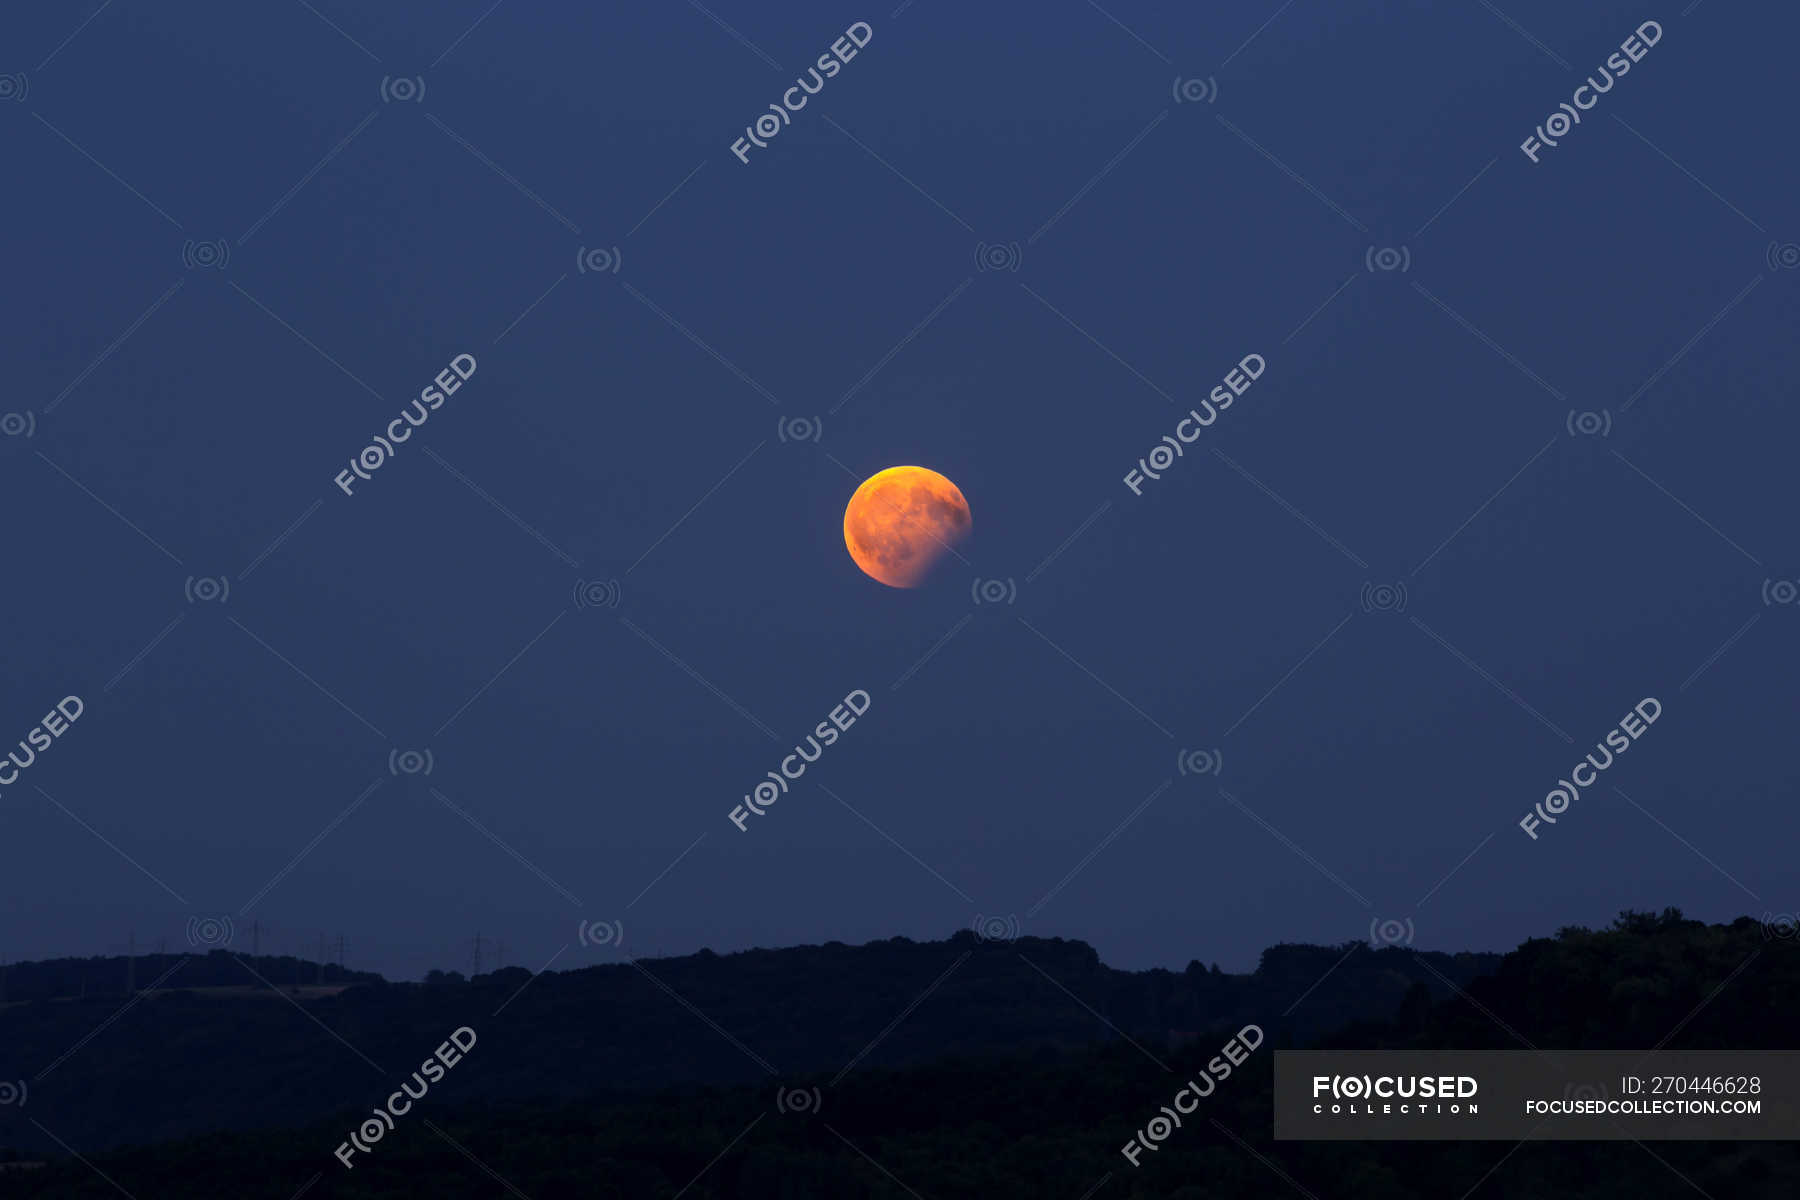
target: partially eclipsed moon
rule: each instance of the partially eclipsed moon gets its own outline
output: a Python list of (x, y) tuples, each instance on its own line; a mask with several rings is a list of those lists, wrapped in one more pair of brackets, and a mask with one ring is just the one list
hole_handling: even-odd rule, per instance
[(898, 466), (882, 470), (858, 486), (845, 511), (844, 534), (849, 553), (858, 566), (873, 579), (896, 588), (911, 588), (924, 581), (943, 554), (967, 537), (971, 527), (971, 513), (964, 495), (948, 478), (934, 471), (919, 466)]

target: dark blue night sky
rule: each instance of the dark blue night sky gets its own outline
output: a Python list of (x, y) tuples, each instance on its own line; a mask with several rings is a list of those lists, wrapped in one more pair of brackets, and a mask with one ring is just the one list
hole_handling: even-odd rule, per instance
[[(1793, 380), (1800, 377), (1800, 175), (1791, 150), (1797, 15), (1773, 4), (1372, 3), (834, 4), (136, 3), (17, 2), (0, 19), (5, 288), (0, 298), (0, 511), (6, 512), (0, 747), (22, 740), (68, 695), (84, 709), (0, 794), (0, 955), (9, 960), (213, 941), (283, 953), (343, 937), (346, 965), (407, 977), (494, 960), (560, 969), (610, 959), (596, 926), (637, 954), (943, 935), (975, 923), (1088, 940), (1114, 966), (1251, 965), (1266, 944), (1404, 936), (1429, 949), (1500, 949), (1626, 908), (1677, 906), (1706, 921), (1793, 910), (1795, 593)], [(891, 590), (858, 573), (842, 542), (843, 507), (861, 479), (896, 463), (942, 471), (969, 498), (974, 535), (928, 587)], [(773, 807), (738, 830), (727, 814), (855, 690), (870, 704)], [(1647, 696), (1662, 712), (1551, 824), (1519, 824)], [(1249, 354), (1267, 370), (1136, 491), (1123, 479)], [(1535, 161), (1521, 147), (1648, 20), (1661, 37)], [(742, 160), (731, 145), (859, 20), (868, 43)], [(351, 495), (333, 482), (405, 410), (430, 415)], [(438, 407), (408, 408), (460, 354), (474, 370)]]

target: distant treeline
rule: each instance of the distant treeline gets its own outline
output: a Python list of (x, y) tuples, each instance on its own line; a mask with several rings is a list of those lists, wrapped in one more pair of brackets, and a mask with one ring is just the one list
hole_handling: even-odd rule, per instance
[(383, 982), (379, 974), (346, 970), (332, 963), (322, 963), (290, 956), (250, 956), (215, 949), (184, 954), (148, 953), (139, 955), (59, 959), (0, 965), (0, 1003), (43, 1000), (116, 997), (123, 998), (133, 989), (262, 986), (258, 978), (281, 987)]
[[(1313, 1037), (1357, 1019), (1384, 1019), (1414, 986), (1438, 997), (1499, 965), (1499, 955), (1420, 954), (1396, 947), (1283, 945), (1267, 950), (1256, 972), (1235, 976), (1194, 961), (1184, 970), (1121, 971), (1103, 965), (1091, 946), (1061, 939), (984, 940), (965, 930), (942, 942), (884, 941), (622, 962), (616, 949), (592, 951), (609, 964), (537, 976), (515, 967), (468, 979), (436, 971), (420, 985), (325, 969), (325, 982), (354, 981), (338, 995), (282, 1001), (266, 986), (252, 996), (181, 988), (315, 980), (317, 963), (239, 958), (222, 950), (189, 959), (162, 982), (157, 996), (126, 1007), (119, 989), (69, 999), (96, 961), (40, 964), (45, 999), (0, 1008), (0, 1078), (29, 1081), (29, 1113), (82, 1152), (216, 1131), (300, 1124), (387, 1091), (453, 1030), (467, 1025), (481, 1042), (446, 1090), (469, 1102), (514, 1103), (635, 1094), (676, 1086), (744, 1084), (785, 1072), (835, 1071), (854, 1059), (866, 1066), (903, 1067), (942, 1058), (1082, 1048), (1123, 1038), (1163, 1046), (1195, 1031), (1256, 1021), (1274, 1036)], [(153, 983), (175, 960), (151, 956), (138, 962), (138, 987)], [(29, 1125), (20, 1134), (20, 1148), (56, 1149)], [(123, 985), (126, 964), (112, 958), (100, 974)]]
[[(1270, 1138), (1273, 1037), (1135, 1168), (1119, 1150), (1169, 1099), (1174, 1081), (1194, 1078), (1228, 1029), (1213, 1029), (1193, 1044), (1174, 1049), (1123, 1040), (1003, 1054), (961, 1054), (896, 1070), (865, 1059), (849, 1071), (785, 1072), (733, 1087), (687, 1087), (639, 1097), (598, 1097), (558, 1104), (474, 1104), (462, 1078), (452, 1078), (347, 1171), (331, 1155), (368, 1109), (359, 1100), (296, 1129), (211, 1137), (58, 1162), (42, 1171), (0, 1173), (0, 1196), (52, 1200), (229, 1196), (236, 1200), (432, 1197), (441, 1200), (526, 1196), (533, 1200), (907, 1200), (1087, 1200), (1258, 1200), (1287, 1195), (1327, 1200), (1643, 1200), (1697, 1195), (1722, 1200), (1790, 1200), (1800, 1194), (1800, 1143), (1471, 1142), (1275, 1143)], [(1424, 983), (1406, 984), (1388, 1019), (1360, 1021), (1325, 1040), (1343, 1046), (1509, 1048), (1522, 1039), (1548, 1049), (1730, 1048), (1792, 1049), (1800, 1039), (1790, 1013), (1800, 989), (1800, 944), (1747, 919), (1713, 927), (1665, 913), (1626, 913), (1608, 930), (1570, 929), (1526, 943), (1461, 991), (1434, 998)], [(944, 984), (894, 1031), (923, 1018), (935, 1037), (962, 1023), (984, 1024), (999, 997)], [(1085, 946), (1043, 943), (1023, 949), (1045, 969), (1070, 971)], [(456, 1071), (504, 1070), (507, 1046), (482, 1041)], [(1381, 952), (1363, 960), (1386, 971), (1407, 952)], [(589, 1011), (592, 1025), (631, 1020), (632, 1014)], [(722, 1039), (695, 1019), (690, 1040)], [(1368, 980), (1355, 954), (1337, 969)], [(1070, 985), (1085, 1002), (1097, 976)], [(868, 995), (843, 978), (838, 998)], [(879, 963), (878, 947), (845, 952)]]

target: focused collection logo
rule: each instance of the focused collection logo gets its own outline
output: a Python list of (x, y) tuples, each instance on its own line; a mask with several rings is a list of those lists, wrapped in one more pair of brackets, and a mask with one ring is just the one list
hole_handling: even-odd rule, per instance
[(1313, 1075), (1311, 1084), (1312, 1112), (1318, 1115), (1340, 1116), (1437, 1115), (1476, 1115), (1480, 1107), (1472, 1101), (1479, 1091), (1478, 1080), (1468, 1075), (1334, 1075)]

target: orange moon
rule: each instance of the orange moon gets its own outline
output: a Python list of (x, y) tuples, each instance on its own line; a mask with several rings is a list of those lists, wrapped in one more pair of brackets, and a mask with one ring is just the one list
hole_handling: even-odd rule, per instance
[(844, 537), (850, 555), (860, 569), (879, 582), (895, 588), (912, 588), (923, 582), (943, 555), (967, 537), (972, 524), (969, 504), (953, 482), (933, 470), (916, 466), (895, 466), (878, 472), (858, 486), (844, 513)]

